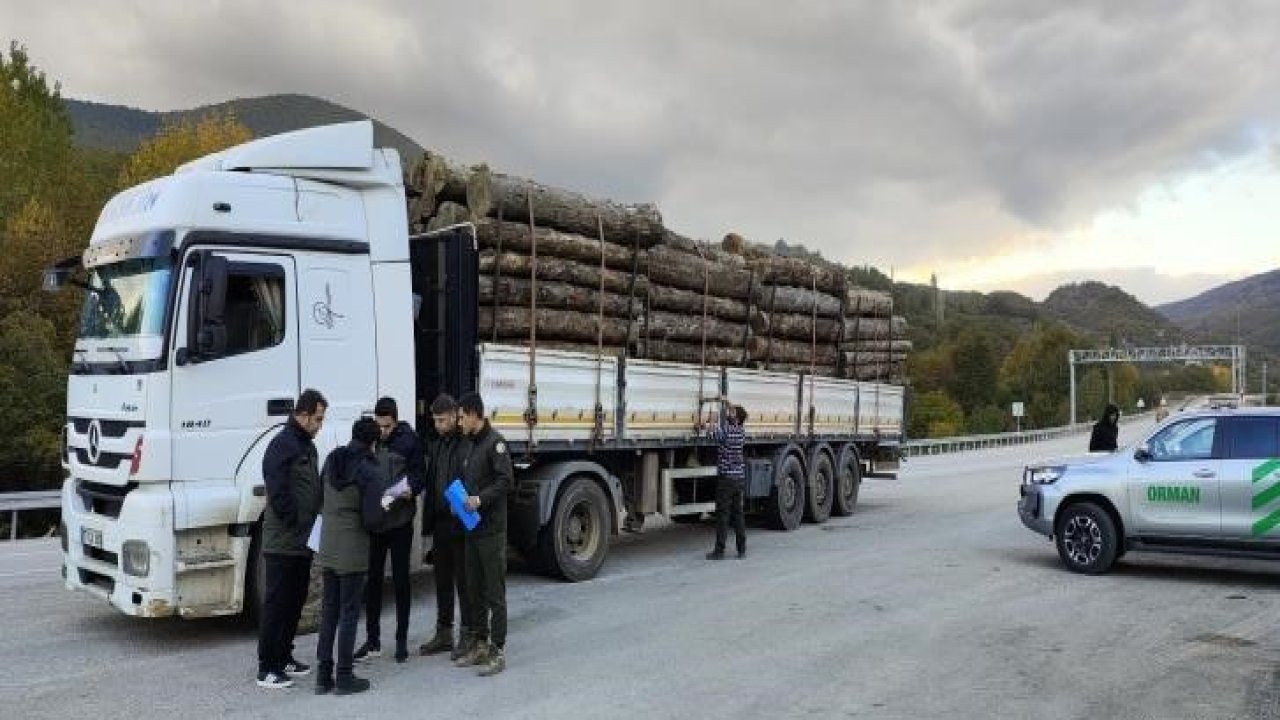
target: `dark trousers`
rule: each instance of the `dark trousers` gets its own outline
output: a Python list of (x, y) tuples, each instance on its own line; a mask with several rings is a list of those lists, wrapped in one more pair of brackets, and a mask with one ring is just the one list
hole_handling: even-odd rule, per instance
[(367, 636), (369, 640), (380, 643), (380, 622), (383, 604), (383, 589), (388, 553), (390, 558), (396, 609), (396, 640), (401, 646), (406, 642), (410, 613), (410, 593), (409, 558), (413, 537), (413, 523), (379, 533), (371, 533), (368, 583), (365, 590), (365, 605)]
[[(472, 607), (466, 589), (465, 541), (462, 531), (438, 530), (433, 540), (434, 574), (437, 604), (437, 627), (453, 627), (455, 598), (458, 606), (461, 628), (465, 631), (474, 630), (474, 621)], [(435, 527), (440, 528), (450, 519), (437, 519)]]
[(259, 620), (259, 643), (258, 648), (259, 672), (283, 672), (287, 662), (291, 659), (294, 641), (301, 613), (307, 597), (312, 557), (265, 553), (263, 555), (265, 581), (263, 606)]
[(506, 536), (505, 532), (481, 536), (468, 535), (465, 540), (465, 562), (466, 586), (474, 616), (474, 632), (482, 639), (486, 639), (499, 648), (505, 647), (507, 624), (507, 615), (505, 590)]
[(349, 573), (339, 574), (327, 569), (323, 573), (323, 599), (321, 620), (319, 630), (317, 653), (320, 675), (331, 676), (335, 667), (334, 658), (335, 634), (337, 642), (337, 654), (336, 673), (339, 678), (352, 675), (354, 649), (363, 593), (366, 582), (366, 573)]
[(733, 478), (721, 475), (717, 480), (716, 493), (716, 513), (717, 517), (715, 551), (723, 552), (726, 544), (728, 528), (731, 522), (735, 532), (737, 549), (739, 553), (745, 552), (746, 544), (746, 532), (743, 508), (744, 494), (744, 480), (737, 478)]

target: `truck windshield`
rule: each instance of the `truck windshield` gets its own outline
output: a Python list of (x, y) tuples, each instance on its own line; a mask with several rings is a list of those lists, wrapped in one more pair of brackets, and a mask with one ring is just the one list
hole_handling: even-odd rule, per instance
[(172, 272), (172, 264), (169, 256), (130, 259), (95, 267), (90, 269), (79, 328), (79, 338), (89, 339), (163, 338)]

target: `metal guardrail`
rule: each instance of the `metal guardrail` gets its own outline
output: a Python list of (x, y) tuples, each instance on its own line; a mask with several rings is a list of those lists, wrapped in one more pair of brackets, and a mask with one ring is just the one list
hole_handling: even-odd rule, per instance
[(61, 508), (61, 490), (49, 490), (47, 491), (27, 491), (0, 493), (0, 513), (6, 512), (11, 513), (10, 540), (16, 540), (18, 528), (18, 513), (23, 510), (57, 509)]
[[(911, 457), (959, 452), (1017, 445), (1056, 439), (1089, 431), (1092, 427), (1092, 421), (1053, 428), (1015, 432), (965, 436), (935, 439), (909, 440), (903, 444), (906, 457)], [(1130, 423), (1155, 416), (1152, 411), (1123, 417), (1123, 422)]]

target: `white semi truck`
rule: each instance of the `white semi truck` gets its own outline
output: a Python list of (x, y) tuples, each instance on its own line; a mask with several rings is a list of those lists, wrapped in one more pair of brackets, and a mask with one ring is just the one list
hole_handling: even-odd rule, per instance
[(783, 373), (638, 360), (478, 342), (476, 237), (470, 224), (410, 237), (400, 159), (393, 149), (374, 149), (371, 122), (355, 122), (268, 137), (190, 162), (172, 175), (123, 191), (104, 207), (86, 252), (48, 270), (46, 285), (79, 284), (86, 292), (68, 387), (62, 521), (65, 585), (101, 598), (128, 615), (200, 617), (240, 613), (258, 602), (259, 530), (265, 499), (260, 463), (267, 443), (286, 419), (301, 388), (317, 387), (331, 403), (317, 444), (322, 455), (345, 439), (352, 422), (386, 394), (415, 412), (419, 428), (430, 424), (423, 410), (437, 392), (480, 391), (494, 426), (506, 435), (518, 470), (510, 504), (510, 544), (545, 570), (572, 581), (595, 575), (625, 514), (691, 518), (714, 508), (714, 446), (696, 427), (719, 396), (749, 407), (747, 503), (783, 530), (853, 511), (863, 476), (896, 470), (903, 431), (903, 389), (899, 386)]

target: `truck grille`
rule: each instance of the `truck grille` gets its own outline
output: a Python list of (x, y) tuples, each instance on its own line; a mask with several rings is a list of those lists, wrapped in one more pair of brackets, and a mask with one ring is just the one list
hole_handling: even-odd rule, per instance
[(134, 482), (123, 486), (114, 486), (80, 480), (76, 483), (76, 492), (83, 502), (86, 509), (95, 514), (117, 519), (121, 511), (125, 497), (137, 486)]

